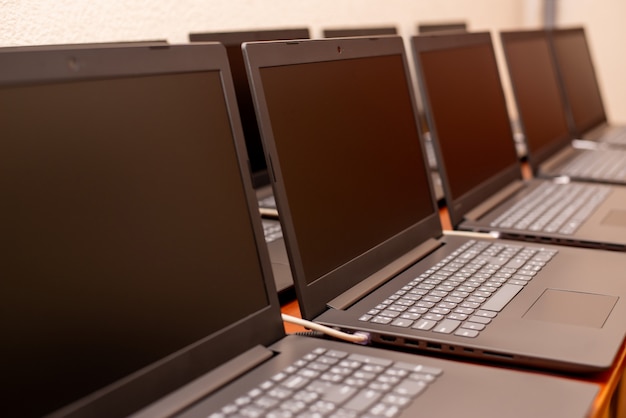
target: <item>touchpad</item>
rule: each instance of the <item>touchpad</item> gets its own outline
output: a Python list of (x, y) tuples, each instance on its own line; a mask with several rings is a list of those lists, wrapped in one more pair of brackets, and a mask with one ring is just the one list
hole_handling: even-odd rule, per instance
[(551, 289), (547, 289), (523, 316), (524, 318), (529, 319), (560, 323), (572, 325), (601, 328), (618, 300), (618, 297), (605, 295), (559, 290)]
[(608, 214), (602, 221), (602, 223), (607, 225), (616, 226), (626, 227), (626, 211), (622, 210), (611, 210)]

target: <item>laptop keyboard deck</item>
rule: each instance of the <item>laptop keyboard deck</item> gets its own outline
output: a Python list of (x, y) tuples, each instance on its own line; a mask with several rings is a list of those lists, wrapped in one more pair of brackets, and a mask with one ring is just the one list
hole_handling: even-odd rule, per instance
[(234, 416), (241, 417), (303, 417), (323, 417), (327, 416), (351, 418), (368, 414), (375, 416), (395, 417), (443, 373), (441, 369), (425, 366), (415, 363), (397, 362), (384, 358), (354, 354), (342, 351), (317, 348), (259, 385), (207, 417), (218, 418)]
[(605, 199), (611, 191), (610, 187), (596, 184), (570, 183), (564, 185), (546, 182), (542, 184), (510, 208), (491, 223), (490, 227), (509, 228), (537, 232), (558, 233), (568, 235), (573, 234)]
[(626, 181), (626, 153), (616, 150), (608, 150), (604, 151), (583, 152), (561, 169), (563, 174), (572, 177), (592, 179), (602, 181)]
[(365, 314), (360, 317), (360, 321), (435, 332), (473, 338), (479, 335), (497, 315), (550, 260), (558, 251), (551, 249), (471, 240), (440, 262), (416, 278)]

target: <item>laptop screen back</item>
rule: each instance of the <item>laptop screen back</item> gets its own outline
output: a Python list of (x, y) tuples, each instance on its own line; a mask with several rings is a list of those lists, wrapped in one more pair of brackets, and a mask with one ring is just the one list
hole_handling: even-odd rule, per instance
[[(436, 134), (448, 180), (451, 197), (457, 199), (512, 165), (518, 163), (506, 106), (494, 53), (490, 38), (486, 37), (484, 42), (467, 45), (452, 45), (419, 52), (422, 86), (428, 107), (433, 130)], [(457, 39), (462, 39), (464, 35), (459, 35)]]
[(335, 28), (323, 29), (323, 34), (324, 38), (339, 37), (373, 36), (388, 35), (397, 35), (397, 28), (394, 26), (387, 26), (383, 27), (373, 27)]
[(306, 279), (309, 284), (327, 273), (376, 246), (433, 213), (433, 203), (430, 193), (403, 59), (401, 54), (267, 67), (259, 69), (286, 194)]
[(269, 185), (269, 180), (263, 147), (251, 95), (241, 48), (241, 44), (245, 42), (296, 39), (302, 39), (309, 38), (309, 31), (305, 28), (264, 30), (245, 32), (193, 33), (189, 35), (190, 41), (194, 42), (207, 41), (214, 41), (222, 43), (226, 48), (232, 76), (249, 159), (254, 188)]
[(531, 160), (538, 158), (543, 160), (546, 152), (565, 142), (569, 142), (569, 132), (565, 108), (559, 85), (558, 77), (550, 48), (547, 31), (536, 31), (534, 32), (502, 33), (502, 43), (507, 61), (509, 73), (526, 139)]
[[(1, 140), (0, 145), (1, 241), (0, 256), (2, 307), (0, 326), (2, 330), (2, 416), (42, 416), (198, 341), (268, 305), (229, 121), (220, 71), (207, 71), (0, 87)], [(173, 383), (186, 378), (183, 366), (171, 377)], [(156, 387), (169, 382), (151, 382)], [(230, 296), (237, 294), (236, 304)]]
[(594, 70), (590, 51), (586, 39), (584, 29), (570, 29), (556, 30), (552, 32), (552, 37), (555, 57), (565, 93), (569, 103), (576, 132), (579, 135), (606, 121), (606, 116), (599, 88)]

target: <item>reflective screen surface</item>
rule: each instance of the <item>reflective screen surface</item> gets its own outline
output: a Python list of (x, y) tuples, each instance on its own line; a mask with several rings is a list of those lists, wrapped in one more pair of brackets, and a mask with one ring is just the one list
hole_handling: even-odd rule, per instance
[(413, 106), (401, 54), (261, 68), (260, 75), (290, 211), (306, 279), (310, 283), (431, 214), (434, 210), (420, 144)]
[[(219, 72), (213, 71), (8, 87), (0, 88), (0, 193), (3, 199), (0, 208), (0, 293), (3, 299), (0, 326), (2, 331), (1, 388), (3, 395), (2, 416), (41, 416), (183, 348), (268, 305), (255, 244), (249, 217)], [(237, 291), (237, 304), (230, 303)]]
[(528, 38), (502, 41), (506, 50), (509, 73), (515, 92), (518, 108), (524, 127), (525, 134), (531, 153), (539, 151), (544, 147), (567, 136), (568, 130), (566, 115), (562, 98), (559, 88), (557, 75), (551, 53), (547, 35), (543, 34), (532, 38)]
[(591, 57), (584, 31), (566, 30), (561, 32), (557, 30), (553, 33), (554, 51), (566, 95), (570, 105), (575, 127), (578, 133), (582, 133), (607, 120), (606, 119), (601, 96), (594, 71)]
[(435, 129), (453, 198), (458, 199), (474, 188), (517, 161), (512, 134), (497, 67), (491, 44), (481, 44), (420, 52), (421, 67), (425, 91), (427, 95)]

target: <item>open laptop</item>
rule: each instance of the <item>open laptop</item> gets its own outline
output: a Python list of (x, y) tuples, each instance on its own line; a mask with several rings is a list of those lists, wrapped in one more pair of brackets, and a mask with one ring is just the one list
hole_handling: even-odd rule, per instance
[(520, 124), (526, 140), (529, 164), (536, 175), (552, 177), (564, 175), (577, 180), (626, 184), (626, 151), (614, 148), (610, 149), (580, 148), (573, 145), (568, 122), (568, 118), (550, 45), (549, 32), (544, 30), (510, 31), (500, 33), (501, 41), (516, 102), (520, 117)]
[(391, 35), (397, 35), (397, 28), (394, 26), (377, 26), (375, 27), (356, 27), (334, 28), (327, 28), (323, 30), (323, 35), (325, 38), (342, 37), (370, 36)]
[[(288, 392), (296, 400), (298, 384), (310, 383), (311, 371), (333, 361), (375, 375), (367, 381), (394, 375), (402, 376), (394, 392), (350, 401), (361, 393), (344, 380), (329, 388), (347, 387), (332, 393), (321, 383), (300, 395), (305, 409), (325, 408), (343, 398), (343, 410), (362, 406), (391, 413), (387, 416), (445, 415), (484, 416), (587, 416), (599, 387), (595, 384), (539, 374), (472, 365), (299, 336), (285, 337), (253, 189), (248, 174), (245, 148), (225, 51), (219, 44), (204, 45), (45, 51), (0, 54), (0, 107), (3, 117), (1, 146), (2, 238), (1, 269), (3, 352), (0, 378), (3, 394), (0, 415), (7, 417), (120, 417), (225, 416), (226, 412), (251, 413), (256, 406), (274, 405)], [(310, 377), (299, 379), (293, 368), (301, 367)], [(450, 393), (464, 393), (460, 399), (449, 403)], [(392, 402), (404, 404), (394, 410), (384, 406)]]
[(242, 43), (250, 41), (257, 41), (302, 39), (310, 37), (308, 28), (287, 28), (285, 29), (270, 29), (247, 31), (192, 33), (188, 36), (191, 42), (220, 42), (226, 47), (243, 128), (246, 146), (249, 158), (251, 175), (258, 199), (259, 209), (262, 215), (266, 241), (269, 249), (276, 286), (281, 301), (293, 299), (293, 281), (280, 225), (274, 197), (270, 183), (262, 142), (260, 136), (241, 50)]
[(596, 141), (609, 145), (626, 147), (626, 126), (610, 124), (605, 111), (599, 86), (596, 76), (590, 50), (583, 27), (551, 29), (551, 40), (558, 71), (573, 122), (573, 133), (577, 139), (582, 139)]
[(461, 21), (456, 22), (450, 21), (452, 22), (422, 22), (417, 25), (417, 32), (420, 34), (436, 33), (453, 32), (468, 32), (468, 26), (467, 22)]
[(435, 148), (440, 155), (441, 171), (451, 223), (455, 228), (477, 231), (496, 231), (503, 237), (622, 251), (626, 250), (626, 190), (624, 186), (593, 183), (571, 182), (566, 179), (534, 179), (523, 182), (520, 162), (516, 156), (507, 110), (491, 38), (488, 33), (417, 37), (412, 39), (425, 109), (430, 122)]
[[(375, 343), (524, 365), (583, 372), (608, 368), (623, 342), (626, 329), (624, 322), (626, 282), (623, 278), (626, 261), (622, 253), (443, 235), (422, 147), (402, 38), (384, 37), (244, 44), (260, 129), (272, 166), (274, 188), (303, 318), (344, 329), (366, 331)], [(311, 165), (317, 167), (316, 176), (311, 176)]]

